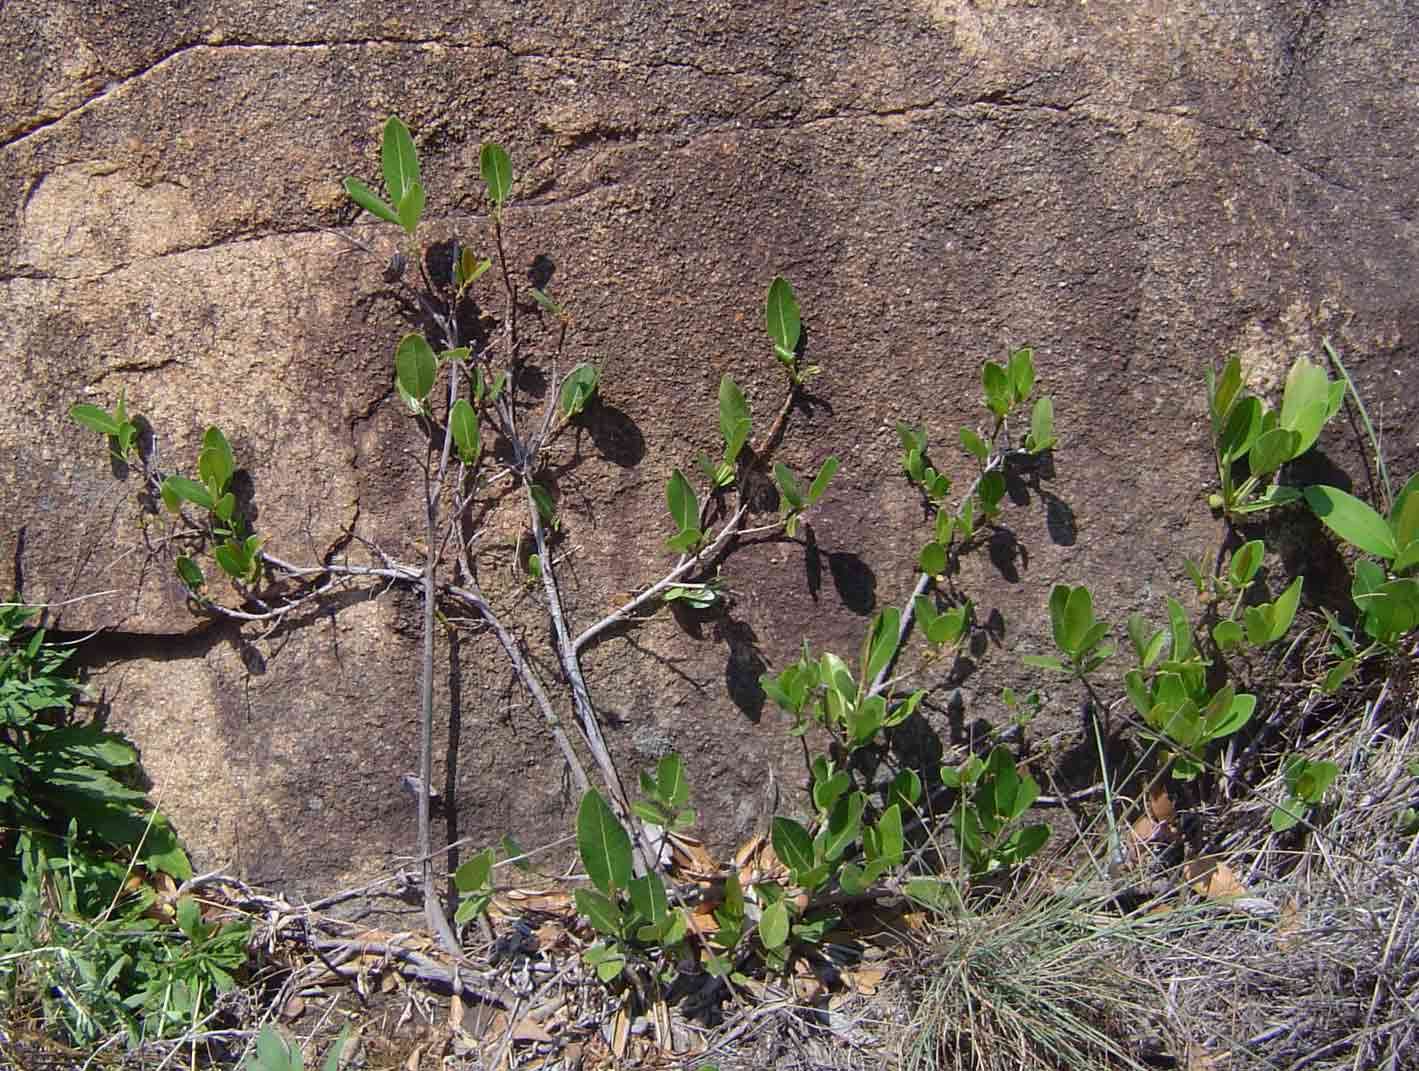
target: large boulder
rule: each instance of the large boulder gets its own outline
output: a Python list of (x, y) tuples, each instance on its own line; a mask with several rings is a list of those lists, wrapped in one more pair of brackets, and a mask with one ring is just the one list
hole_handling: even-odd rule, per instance
[[(1345, 356), (1399, 474), (1419, 468), (1413, 376), (1419, 139), (1415, 12), (1406, 4), (1042, 2), (527, 4), (279, 9), (228, 0), (178, 9), (58, 0), (13, 0), (0, 10), (12, 71), (0, 100), (0, 442), (2, 580), (71, 634), (103, 629), (84, 649), (111, 720), (138, 740), (157, 797), (189, 841), (198, 862), (302, 894), (367, 880), (413, 855), (413, 806), (397, 778), (417, 766), (419, 605), (415, 592), (352, 587), (279, 625), (236, 625), (193, 613), (172, 573), (173, 527), (143, 507), (140, 475), (108, 464), (100, 441), (67, 419), (75, 401), (111, 405), (122, 390), (155, 434), (160, 466), (192, 472), (203, 428), (223, 427), (269, 550), (295, 562), (363, 552), (347, 531), (407, 562), (423, 553), (419, 438), (392, 388), (392, 354), (411, 311), (383, 274), (397, 235), (354, 211), (339, 185), (350, 174), (375, 182), (383, 120), (397, 112), (416, 133), (430, 197), (428, 237), (493, 248), (476, 162), (484, 139), (505, 143), (516, 165), (516, 199), (504, 219), (515, 270), (534, 269), (575, 316), (560, 368), (588, 359), (602, 367), (602, 407), (554, 453), (569, 614), (582, 628), (668, 568), (665, 478), (716, 446), (715, 388), (726, 372), (746, 388), (761, 432), (783, 396), (761, 321), (765, 285), (780, 272), (797, 288), (820, 376), (776, 455), (801, 473), (835, 453), (844, 465), (812, 523), (820, 558), (811, 570), (801, 542), (751, 541), (727, 559), (728, 614), (702, 621), (666, 613), (594, 647), (585, 659), (612, 749), (627, 776), (670, 748), (685, 754), (707, 838), (722, 848), (762, 825), (780, 787), (791, 810), (804, 775), (799, 748), (755, 678), (793, 658), (803, 640), (851, 656), (872, 613), (908, 596), (924, 531), (920, 502), (901, 477), (895, 421), (925, 422), (941, 466), (964, 487), (974, 473), (954, 442), (959, 425), (981, 422), (979, 362), (1030, 342), (1063, 439), (1043, 480), (1017, 488), (999, 536), (966, 560), (956, 585), (995, 626), (958, 670), (927, 668), (925, 727), (949, 748), (969, 722), (1000, 722), (999, 686), (1024, 683), (1018, 654), (1047, 649), (1046, 593), (1055, 581), (1090, 582), (1101, 615), (1115, 621), (1185, 589), (1184, 556), (1212, 558), (1224, 531), (1204, 503), (1215, 472), (1207, 444), (1203, 372), (1239, 352), (1257, 389), (1274, 393), (1291, 359), (1330, 337)], [(436, 776), (453, 813), (439, 835), (543, 843), (569, 830), (573, 807), (560, 758), (489, 633), (472, 629), (451, 646), (440, 632)], [(544, 617), (516, 567), (521, 524), (507, 503), (490, 511), (480, 559), (488, 588), (556, 687)], [(1076, 730), (1078, 691), (1048, 682), (1044, 730)], [(1354, 431), (1337, 421), (1320, 445), (1357, 477), (1366, 466)], [(532, 364), (550, 371), (555, 325), (524, 315)]]

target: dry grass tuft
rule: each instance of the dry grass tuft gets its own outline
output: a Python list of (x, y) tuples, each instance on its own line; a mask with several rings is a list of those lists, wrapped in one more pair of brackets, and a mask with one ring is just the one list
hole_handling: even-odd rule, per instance
[[(1306, 748), (1311, 757), (1330, 757), (1343, 771), (1331, 795), (1340, 801), (1328, 814), (1311, 815), (1315, 827), (1277, 836), (1266, 825), (1270, 802), (1251, 808), (1252, 843), (1251, 866), (1243, 869), (1281, 905), (1280, 919), (1270, 925), (1234, 925), (1199, 931), (1170, 955), (1150, 957), (1144, 965), (1167, 994), (1171, 1027), (1196, 1068), (1378, 1069), (1419, 1068), (1419, 836), (1396, 826), (1401, 812), (1419, 802), (1419, 782), (1409, 768), (1419, 759), (1419, 727), (1380, 727), (1373, 716), (1339, 730)], [(1279, 780), (1263, 787), (1257, 799), (1280, 800), (1286, 792)]]

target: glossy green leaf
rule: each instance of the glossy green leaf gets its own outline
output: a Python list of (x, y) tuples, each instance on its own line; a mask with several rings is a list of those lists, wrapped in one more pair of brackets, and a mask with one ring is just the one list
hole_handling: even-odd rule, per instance
[(876, 836), (876, 856), (894, 866), (899, 866), (904, 861), (905, 845), (901, 806), (894, 802), (882, 814), (875, 826)]
[(961, 894), (955, 883), (948, 880), (929, 878), (912, 878), (905, 883), (903, 890), (910, 899), (933, 911), (943, 914), (951, 914), (960, 911), (963, 906)]
[(611, 898), (596, 891), (587, 889), (576, 889), (574, 893), (574, 900), (578, 913), (586, 917), (597, 932), (609, 936), (619, 936), (624, 926), (624, 919), (620, 908)]
[(699, 519), (699, 504), (692, 486), (682, 472), (678, 468), (673, 471), (667, 486), (667, 502), (672, 518), (680, 533), (696, 532)]
[(349, 197), (359, 206), (379, 218), (391, 223), (399, 224), (400, 220), (396, 211), (363, 183), (353, 178), (345, 178), (344, 187)]
[(116, 437), (120, 430), (120, 423), (105, 410), (90, 404), (79, 403), (72, 406), (70, 410), (71, 419), (85, 428), (103, 435)]
[(599, 372), (593, 364), (583, 363), (576, 366), (563, 381), (559, 398), (559, 407), (564, 418), (574, 418), (586, 409), (598, 388), (599, 380)]
[(188, 478), (172, 474), (163, 481), (162, 490), (165, 503), (186, 501), (208, 511), (212, 510), (216, 500), (206, 486)]
[(200, 567), (193, 558), (184, 555), (179, 557), (176, 562), (176, 569), (180, 579), (193, 592), (199, 591), (205, 584), (205, 577)]
[(663, 881), (658, 873), (652, 872), (631, 880), (628, 887), (628, 893), (633, 908), (643, 920), (655, 924), (666, 918), (669, 913), (669, 905)]
[(409, 129), (400, 119), (391, 115), (384, 128), (381, 153), (383, 175), (391, 203), (398, 206), (404, 201), (409, 190), (420, 183), (420, 176), (416, 150)]
[(1003, 418), (1013, 404), (1013, 393), (1009, 375), (1006, 368), (994, 362), (986, 362), (982, 368), (982, 380), (987, 408), (998, 418)]
[(1398, 552), (1393, 531), (1389, 523), (1367, 504), (1343, 491), (1326, 485), (1312, 485), (1305, 488), (1303, 493), (1307, 503), (1324, 524), (1345, 541), (1370, 554), (1392, 560)]
[[(977, 485), (976, 493), (981, 505), (982, 516), (987, 518), (995, 516), (1006, 491), (1006, 482), (1003, 472), (995, 468), (981, 477)], [(944, 497), (944, 490), (941, 495), (936, 497)]]
[(920, 775), (912, 769), (903, 769), (894, 777), (889, 789), (889, 804), (897, 806), (903, 811), (913, 810), (922, 793), (922, 783)]
[(771, 950), (783, 947), (787, 941), (790, 930), (790, 924), (787, 901), (780, 900), (766, 907), (760, 918), (758, 929), (760, 940), (765, 949)]
[(861, 791), (850, 793), (839, 800), (830, 813), (826, 824), (820, 832), (816, 842), (822, 859), (829, 861), (836, 860), (859, 839), (861, 828), (861, 820), (866, 804), (866, 797)]
[(217, 495), (224, 492), (235, 471), (234, 455), (228, 442), (217, 426), (209, 426), (204, 433), (198, 464), (199, 475), (204, 483)]
[(398, 205), (398, 214), (400, 224), (409, 235), (414, 235), (420, 222), (425, 204), (425, 193), (422, 184), (415, 182), (405, 193)]
[(396, 376), (398, 384), (409, 397), (422, 403), (433, 388), (437, 370), (437, 360), (429, 344), (422, 334), (411, 331), (401, 339), (396, 351)]
[(1222, 464), (1229, 465), (1249, 452), (1262, 432), (1263, 410), (1260, 400), (1252, 396), (1247, 396), (1239, 401), (1229, 413), (1217, 442), (1217, 450)]
[(1054, 427), (1054, 413), (1052, 397), (1046, 396), (1038, 399), (1031, 410), (1031, 429), (1026, 438), (1026, 449), (1033, 454), (1042, 453), (1053, 448), (1058, 442)]
[(801, 324), (798, 304), (792, 288), (782, 276), (777, 276), (770, 285), (766, 301), (766, 325), (769, 336), (777, 348), (792, 354), (796, 351), (801, 332)]
[(1217, 623), (1212, 630), (1213, 639), (1219, 650), (1225, 653), (1237, 650), (1247, 641), (1240, 624), (1234, 620), (1227, 619)]
[(919, 568), (921, 572), (934, 577), (942, 576), (945, 572), (947, 565), (947, 550), (942, 544), (932, 541), (924, 546), (919, 557)]
[(1294, 457), (1302, 454), (1314, 444), (1323, 426), (1337, 412), (1343, 396), (1343, 385), (1339, 391), (1333, 389), (1338, 385), (1330, 382), (1323, 368), (1304, 356), (1295, 361), (1288, 374), (1279, 416), (1279, 426), (1296, 432), (1300, 436)]
[(1219, 434), (1235, 402), (1241, 394), (1242, 386), (1241, 369), (1239, 357), (1233, 355), (1226, 364), (1220, 376), (1215, 376), (1210, 368), (1206, 373), (1209, 407), (1212, 424), (1212, 432), (1215, 437)]
[(1064, 609), (1063, 624), (1065, 643), (1061, 644), (1061, 649), (1071, 656), (1081, 655), (1087, 651), (1089, 646), (1086, 640), (1095, 623), (1091, 594), (1085, 584), (1071, 589)]
[(605, 894), (610, 895), (617, 889), (627, 889), (632, 877), (632, 846), (628, 835), (603, 797), (593, 788), (587, 792), (578, 810), (576, 829), (578, 849), (583, 863), (593, 884)]
[(458, 867), (454, 875), (454, 884), (459, 893), (469, 893), (484, 890), (490, 886), (493, 865), (495, 861), (495, 852), (490, 848), (477, 853)]
[(964, 426), (960, 428), (959, 436), (961, 444), (965, 450), (977, 459), (980, 463), (985, 464), (989, 457), (989, 449), (987, 445), (974, 430)]
[(1229, 578), (1234, 587), (1242, 588), (1249, 584), (1261, 567), (1265, 552), (1264, 542), (1260, 540), (1251, 540), (1235, 551), (1229, 564)]
[(795, 871), (807, 871), (816, 864), (812, 837), (802, 825), (791, 818), (775, 817), (771, 824), (771, 840), (775, 853), (784, 865)]
[(457, 398), (450, 413), (449, 424), (461, 462), (472, 465), (477, 459), (481, 448), (479, 418), (475, 409), (463, 398)]
[(1255, 477), (1271, 473), (1297, 456), (1301, 438), (1299, 433), (1278, 427), (1263, 432), (1252, 445), (1248, 456), (1251, 472)]
[(885, 607), (874, 619), (866, 641), (862, 678), (864, 685), (869, 685), (888, 667), (895, 656), (899, 644), (900, 612), (896, 607)]
[(510, 195), (512, 184), (512, 167), (509, 155), (499, 143), (489, 142), (482, 146), (479, 159), (481, 176), (487, 188), (489, 197), (497, 208), (502, 208)]
[(678, 754), (671, 752), (661, 758), (657, 766), (657, 788), (659, 799), (671, 808), (679, 808), (684, 806), (688, 799), (689, 789), (683, 762)]
[(555, 503), (549, 491), (539, 483), (530, 484), (529, 491), (541, 522), (547, 527), (556, 528), (556, 510)]
[(721, 379), (718, 392), (719, 414), (719, 428), (725, 444), (724, 459), (725, 464), (733, 465), (747, 440), (751, 429), (751, 419), (749, 407), (743, 393), (731, 377), (726, 373)]
[(822, 496), (839, 467), (839, 462), (836, 456), (830, 456), (822, 464), (817, 474), (810, 485), (807, 495), (807, 504), (812, 507)]
[(781, 501), (780, 508), (784, 511), (800, 511), (806, 507), (806, 499), (802, 488), (792, 470), (779, 461), (774, 465), (773, 472), (775, 482), (780, 491)]
[(1008, 371), (1014, 402), (1021, 402), (1027, 398), (1033, 387), (1035, 380), (1035, 371), (1033, 359), (1033, 348), (1023, 347), (1011, 353), (1008, 362)]

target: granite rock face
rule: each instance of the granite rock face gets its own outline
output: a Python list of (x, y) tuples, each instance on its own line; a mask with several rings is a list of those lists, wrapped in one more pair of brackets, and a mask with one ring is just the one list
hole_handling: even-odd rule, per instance
[[(1116, 620), (1184, 591), (1183, 556), (1212, 556), (1223, 531), (1208, 511), (1203, 371), (1237, 351), (1257, 388), (1275, 391), (1291, 359), (1330, 337), (1344, 354), (1401, 476), (1419, 467), (1414, 393), (1419, 190), (1419, 13), (1406, 3), (1257, 0), (784, 3), (510, 3), (273, 7), (229, 0), (177, 7), (17, 0), (0, 9), (12, 70), (0, 96), (0, 538), (7, 586), (33, 602), (104, 593), (53, 611), (63, 631), (107, 630), (85, 648), (111, 719), (139, 741), (154, 790), (204, 865), (307, 894), (370, 878), (413, 854), (413, 809), (397, 778), (417, 765), (418, 598), (411, 592), (350, 591), (271, 631), (194, 616), (172, 574), (169, 522), (143, 512), (136, 475), (111, 470), (96, 439), (66, 418), (76, 400), (111, 405), (121, 389), (155, 434), (160, 465), (192, 471), (203, 427), (219, 423), (234, 446), (258, 528), (283, 558), (317, 563), (350, 530), (404, 561), (420, 555), (420, 443), (392, 388), (392, 354), (410, 311), (381, 276), (396, 235), (356, 213), (339, 188), (346, 175), (376, 178), (380, 126), (395, 112), (415, 131), (430, 195), (428, 236), (491, 248), (476, 159), (485, 138), (508, 146), (518, 174), (507, 225), (515, 266), (535, 267), (576, 317), (562, 360), (600, 363), (603, 404), (587, 429), (559, 446), (554, 483), (566, 526), (564, 577), (573, 622), (583, 626), (667, 568), (664, 480), (716, 445), (715, 389), (724, 372), (743, 385), (762, 429), (782, 397), (760, 319), (765, 285), (780, 271), (796, 285), (820, 376), (812, 404), (794, 413), (779, 457), (801, 472), (836, 453), (844, 467), (813, 521), (817, 558), (795, 542), (750, 542), (727, 560), (728, 615), (700, 622), (665, 614), (590, 651), (586, 661), (612, 748), (627, 775), (672, 747), (686, 756), (707, 839), (724, 847), (761, 825), (779, 785), (790, 809), (803, 776), (799, 748), (754, 682), (809, 641), (851, 656), (873, 611), (907, 596), (924, 530), (920, 503), (900, 478), (894, 421), (926, 422), (941, 466), (963, 486), (972, 472), (953, 442), (961, 423), (980, 423), (979, 362), (1031, 342), (1064, 439), (1043, 479), (1013, 489), (1005, 530), (965, 563), (958, 585), (997, 626), (954, 675), (933, 667), (923, 737), (949, 748), (969, 723), (1003, 717), (995, 694), (1022, 679), (1018, 654), (1045, 648), (1050, 584), (1089, 581), (1101, 616)], [(440, 637), (438, 770), (452, 836), (543, 843), (571, 828), (563, 765), (489, 635)], [(555, 685), (544, 620), (514, 571), (520, 521), (494, 510), (481, 561), (489, 585)], [(1322, 438), (1324, 457), (1364, 484), (1358, 436), (1340, 420)], [(1052, 689), (1044, 729), (1074, 729), (1076, 694)], [(529, 354), (545, 369), (554, 327), (528, 316)], [(1295, 537), (1284, 567), (1305, 570), (1317, 533)]]

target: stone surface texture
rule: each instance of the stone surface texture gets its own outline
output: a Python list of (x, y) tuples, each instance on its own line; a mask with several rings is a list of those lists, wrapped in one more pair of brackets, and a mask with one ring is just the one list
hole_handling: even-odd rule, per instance
[[(1419, 234), (1419, 10), (1399, 0), (871, 0), (284, 4), (12, 0), (0, 9), (9, 68), (0, 96), (0, 582), (34, 602), (105, 593), (50, 613), (65, 632), (105, 630), (84, 649), (112, 723), (136, 737), (155, 792), (205, 868), (221, 867), (303, 896), (376, 877), (413, 855), (414, 809), (396, 779), (417, 764), (418, 595), (354, 589), (272, 631), (193, 615), (172, 575), (172, 528), (140, 508), (137, 478), (112, 471), (96, 438), (66, 418), (74, 401), (111, 405), (121, 389), (156, 432), (160, 465), (192, 473), (203, 427), (219, 423), (234, 446), (259, 529), (283, 558), (316, 563), (349, 527), (403, 561), (421, 554), (420, 441), (392, 388), (392, 354), (410, 311), (380, 275), (397, 237), (343, 198), (344, 176), (377, 183), (379, 130), (393, 112), (415, 131), (430, 196), (428, 238), (491, 247), (476, 158), (485, 138), (507, 145), (517, 172), (506, 228), (518, 271), (542, 256), (575, 320), (563, 360), (600, 363), (604, 404), (584, 432), (562, 437), (550, 475), (567, 528), (562, 574), (573, 623), (582, 627), (666, 570), (665, 478), (717, 446), (715, 390), (725, 372), (746, 388), (761, 433), (782, 395), (761, 322), (765, 285), (781, 271), (797, 288), (820, 377), (776, 456), (801, 472), (836, 453), (844, 466), (814, 521), (820, 573), (796, 542), (750, 540), (727, 559), (728, 616), (694, 621), (666, 614), (590, 650), (586, 662), (613, 751), (627, 777), (673, 747), (686, 757), (706, 840), (725, 848), (759, 828), (773, 807), (799, 809), (803, 753), (753, 682), (809, 642), (853, 656), (871, 612), (906, 598), (925, 529), (920, 503), (901, 478), (894, 421), (925, 421), (938, 464), (964, 488), (973, 473), (954, 441), (960, 424), (981, 424), (979, 363), (1030, 342), (1063, 439), (1044, 480), (1014, 489), (1000, 536), (966, 561), (956, 583), (996, 625), (958, 669), (926, 667), (925, 729), (950, 753), (972, 722), (1001, 723), (1000, 686), (1027, 684), (1018, 656), (1047, 650), (1050, 584), (1089, 581), (1101, 616), (1116, 621), (1187, 591), (1183, 557), (1213, 556), (1223, 531), (1204, 503), (1212, 479), (1202, 375), (1235, 351), (1273, 399), (1291, 359), (1330, 337), (1344, 353), (1401, 478), (1419, 467), (1415, 395)], [(437, 773), (457, 819), (438, 834), (542, 844), (569, 832), (575, 804), (546, 731), (485, 632), (439, 646)], [(479, 562), (487, 583), (555, 686), (538, 599), (514, 574), (520, 519), (494, 510)], [(1341, 419), (1322, 438), (1323, 456), (1367, 489), (1360, 436)], [(1299, 516), (1269, 575), (1305, 569), (1325, 539)], [(1047, 681), (1043, 732), (1077, 729), (1078, 690)], [(527, 314), (529, 354), (545, 369), (554, 326)]]

